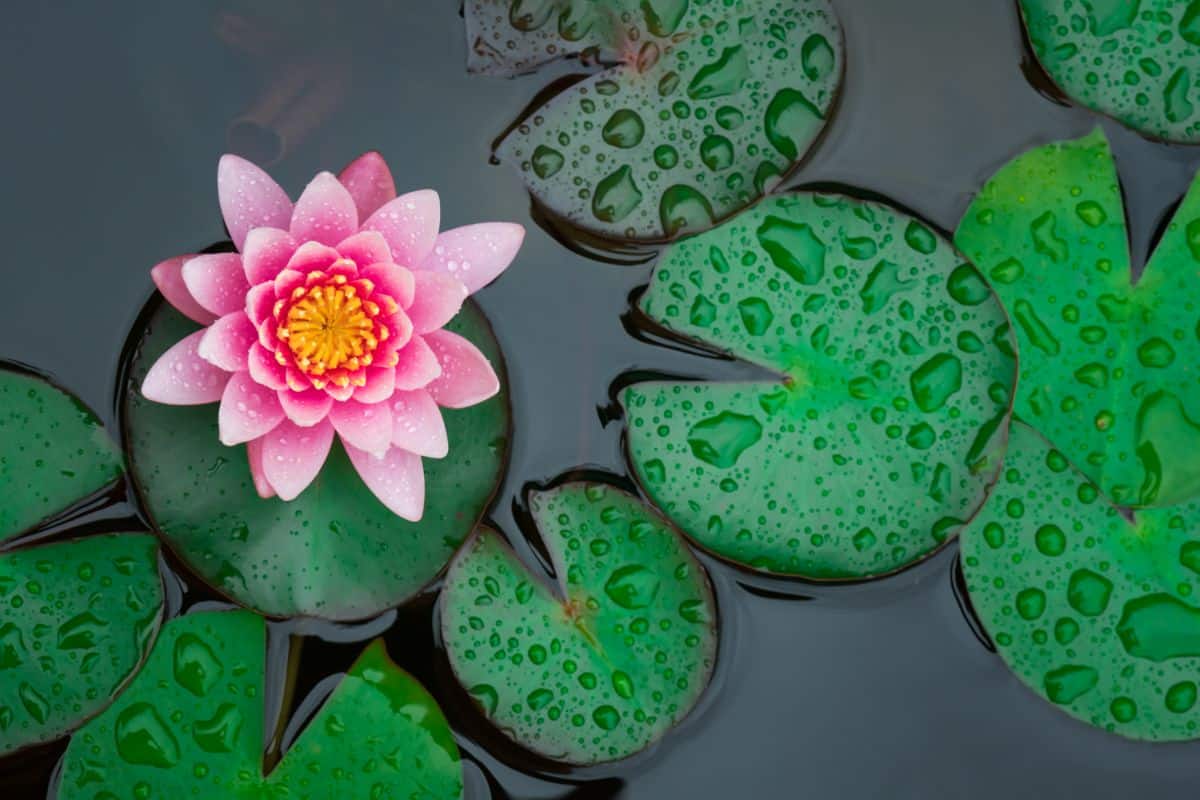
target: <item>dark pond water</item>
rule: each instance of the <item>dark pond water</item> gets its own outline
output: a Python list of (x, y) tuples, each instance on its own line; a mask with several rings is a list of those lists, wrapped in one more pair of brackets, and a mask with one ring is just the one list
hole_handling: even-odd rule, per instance
[[(112, 423), (118, 361), (128, 330), (150, 292), (148, 270), (157, 260), (223, 239), (215, 192), (215, 159), (231, 147), (265, 163), (293, 193), (319, 168), (337, 168), (366, 148), (386, 154), (402, 188), (439, 188), (446, 226), (491, 219), (519, 220), (531, 229), (523, 253), (505, 278), (479, 296), (508, 355), (516, 417), (513, 462), (489, 518), (528, 554), (518, 522), (522, 487), (579, 467), (624, 475), (619, 426), (608, 413), (612, 383), (633, 369), (720, 378), (745, 372), (737, 365), (687, 354), (638, 338), (624, 322), (630, 294), (647, 281), (648, 267), (603, 263), (573, 252), (537, 226), (516, 172), (488, 165), (490, 142), (552, 77), (580, 68), (574, 63), (511, 81), (468, 77), (457, 1), (365, 0), (355, 3), (209, 0), (187, 3), (35, 3), (7, 8), (0, 40), (1, 151), (5, 156), (0, 355), (35, 365), (74, 390)], [(391, 654), (433, 690), (459, 732), (471, 798), (973, 797), (1167, 797), (1193, 792), (1200, 773), (1200, 744), (1149, 746), (1127, 742), (1072, 721), (1027, 691), (977, 638), (955, 599), (952, 546), (915, 570), (866, 586), (823, 588), (762, 583), (710, 562), (722, 609), (723, 639), (716, 680), (698, 711), (656, 750), (610, 769), (556, 775), (497, 742), (458, 695), (433, 644), (433, 596), (358, 629), (279, 629), (275, 697), (296, 728), (367, 639), (386, 629)], [(848, 39), (849, 67), (840, 110), (822, 144), (788, 185), (832, 181), (884, 194), (951, 230), (976, 188), (1004, 161), (1033, 144), (1086, 133), (1098, 119), (1047, 96), (1023, 44), (1014, 4), (1005, 0), (834, 0)], [(1107, 123), (1130, 204), (1135, 259), (1143, 260), (1160, 222), (1200, 166), (1200, 149), (1164, 147)], [(6, 800), (45, 797), (62, 744), (0, 763), (0, 787)], [(136, 526), (131, 507), (119, 503), (99, 514), (99, 525)], [(190, 584), (176, 607), (213, 599)]]

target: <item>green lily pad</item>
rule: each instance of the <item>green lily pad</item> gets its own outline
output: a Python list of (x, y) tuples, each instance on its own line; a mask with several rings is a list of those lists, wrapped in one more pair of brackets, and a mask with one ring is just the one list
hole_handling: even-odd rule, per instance
[(915, 218), (884, 205), (840, 196), (809, 193), (770, 199), (713, 231), (675, 244), (664, 253), (640, 302), (641, 311), (668, 330), (773, 371), (778, 378), (738, 383), (649, 382), (628, 387), (621, 396), (627, 419), (627, 446), (636, 476), (651, 500), (689, 536), (716, 555), (756, 570), (819, 580), (855, 579), (889, 573), (925, 557), (957, 531), (983, 501), (1001, 463), (1016, 369), (1008, 322), (995, 295), (950, 244)]
[(1200, 387), (1197, 294), (1200, 288), (1200, 181), (1193, 185), (1136, 285), (1132, 283), (1125, 216), (1114, 162), (1104, 133), (1097, 131), (1084, 138), (1037, 148), (1014, 159), (987, 183), (960, 223), (955, 242), (990, 279), (1014, 320), (1021, 353), (1016, 412), (1053, 442), (1118, 504), (1138, 506), (1178, 504), (1200, 492)]
[(0, 495), (6, 499), (0, 506), (0, 542), (10, 540), (116, 480), (121, 474), (120, 457), (99, 420), (79, 399), (37, 376), (0, 365)]
[(516, 743), (549, 759), (574, 764), (592, 764), (626, 758), (660, 738), (692, 710), (710, 680), (716, 652), (715, 605), (706, 572), (669, 525), (631, 495), (601, 484), (572, 483), (532, 495), (529, 505), (558, 579), (554, 587), (522, 564), (499, 535), (483, 528), (452, 562), (441, 600), (441, 633), (454, 674), (492, 723)]
[(1161, 741), (1200, 737), (1200, 706), (1196, 705), (1200, 665), (1200, 504), (1137, 511), (1131, 523), (1106, 501), (1094, 484), (1036, 432), (1022, 423), (1014, 423), (1003, 477), (961, 541), (962, 565), (972, 604), (1006, 664), (1029, 687), (1079, 720), (1131, 738)]
[(1020, 0), (1024, 23), (1037, 58), (1050, 77), (1071, 98), (1082, 105), (1112, 117), (1146, 135), (1175, 142), (1200, 143), (1200, 0)]
[(190, 613), (165, 624), (147, 664), (115, 704), (75, 734), (64, 757), (58, 795), (61, 800), (100, 800), (129, 796), (141, 798), (322, 798), (345, 797), (399, 800), (459, 800), (462, 780), (459, 754), (448, 725), (436, 703), (418, 683), (391, 662), (380, 640), (368, 646), (269, 776), (263, 776), (265, 621), (244, 611)]
[(159, 626), (164, 601), (158, 569), (157, 541), (149, 535), (115, 534), (26, 548), (0, 555), (0, 755), (60, 737), (103, 709), (140, 665)]
[(776, 185), (816, 142), (834, 105), (845, 63), (841, 30), (829, 0), (466, 0), (465, 11), (473, 70), (510, 75), (554, 58), (596, 51), (609, 68), (561, 91), (506, 134), (495, 155), (519, 167), (533, 195), (555, 215), (599, 236), (629, 240), (659, 241), (706, 228), (746, 207)]
[(216, 405), (183, 407), (162, 405), (145, 400), (137, 389), (150, 366), (168, 347), (196, 329), (196, 325), (162, 302), (147, 316), (144, 336), (134, 351), (123, 401), (123, 432), (129, 456), (129, 469), (145, 509), (174, 551), (197, 573), (222, 593), (269, 616), (309, 615), (341, 620), (366, 617), (406, 601), (437, 576), (488, 506), (507, 462), (510, 408), (501, 352), (484, 315), (470, 301), (447, 328), (474, 342), (497, 369), (503, 387), (496, 397), (465, 410), (443, 409), (450, 444), (449, 453), (444, 459), (425, 459), (426, 503), (423, 519), (416, 524), (402, 520), (380, 503), (363, 483), (336, 440), (321, 474), (293, 502), (260, 498), (254, 488), (244, 447), (227, 448), (218, 441)]

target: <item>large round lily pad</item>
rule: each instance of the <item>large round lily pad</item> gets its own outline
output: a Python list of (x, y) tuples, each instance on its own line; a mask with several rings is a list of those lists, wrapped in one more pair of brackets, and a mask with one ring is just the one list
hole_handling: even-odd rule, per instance
[(956, 234), (956, 244), (988, 275), (1012, 317), (1020, 345), (1020, 378), (1015, 407), (1019, 415), (1042, 432), (1118, 504), (1136, 506), (1177, 504), (1200, 492), (1200, 308), (1196, 305), (1200, 282), (1200, 181), (1196, 182), (1169, 225), (1137, 284), (1132, 283), (1125, 216), (1114, 162), (1104, 133), (1097, 131), (1084, 138), (1037, 148), (1014, 159), (989, 181), (967, 211)]
[(1076, 102), (1112, 117), (1149, 136), (1177, 142), (1200, 143), (1200, 0), (1019, 0), (1024, 22), (1039, 62), (1058, 86)]
[(1028, 426), (1014, 422), (1004, 473), (993, 493), (960, 542), (963, 570), (973, 605), (1003, 660), (1026, 685), (1076, 718), (1131, 738), (1163, 741), (1200, 737), (1200, 706), (1196, 705), (1200, 672), (1200, 504), (1140, 511), (1128, 522), (1065, 457)]
[(336, 443), (316, 480), (293, 502), (260, 498), (252, 482), (244, 446), (226, 448), (218, 439), (216, 406), (167, 406), (147, 401), (137, 389), (148, 369), (165, 349), (196, 329), (195, 324), (161, 302), (145, 318), (145, 334), (134, 350), (123, 400), (123, 424), (130, 471), (146, 511), (180, 558), (218, 590), (247, 606), (273, 616), (309, 615), (341, 620), (362, 618), (403, 602), (431, 582), (474, 527), (493, 495), (507, 460), (510, 410), (501, 352), (486, 320), (475, 304), (468, 303), (448, 328), (474, 342), (496, 367), (503, 383), (499, 395), (470, 409), (443, 409), (450, 444), (448, 457), (426, 460), (426, 503), (423, 519), (415, 524), (399, 518), (376, 499), (357, 474), (341, 446)]
[(820, 135), (834, 104), (844, 65), (842, 33), (829, 0), (465, 0), (471, 69), (496, 74), (513, 74), (562, 56), (588, 54), (612, 66), (559, 92), (509, 131), (497, 148), (497, 157), (518, 166), (533, 195), (555, 215), (600, 236), (628, 240), (661, 240), (708, 227), (742, 209), (771, 189), (805, 154)]
[(521, 563), (497, 533), (482, 529), (453, 561), (441, 600), (441, 628), (452, 671), (493, 724), (517, 743), (549, 759), (575, 764), (591, 764), (625, 758), (660, 738), (692, 709), (710, 680), (717, 646), (714, 601), (706, 573), (678, 535), (659, 517), (631, 495), (600, 484), (573, 483), (531, 496), (533, 517), (551, 558), (557, 582), (554, 587)]
[(778, 378), (746, 383), (649, 382), (628, 387), (620, 397), (627, 416), (627, 445), (636, 476), (653, 502), (697, 542), (716, 554), (756, 570), (815, 579), (854, 579), (892, 572), (927, 555), (954, 534), (983, 501), (1001, 463), (1015, 369), (1009, 324), (995, 295), (949, 243), (913, 217), (882, 204), (833, 195), (805, 194), (770, 199), (713, 231), (675, 244), (664, 253), (640, 302), (641, 311), (668, 330), (771, 370)]
[(146, 665), (115, 704), (75, 734), (66, 752), (57, 796), (63, 800), (103, 800), (116, 797), (209, 799), (283, 797), (316, 800), (340, 797), (379, 800), (459, 800), (463, 788), (459, 755), (447, 723), (434, 701), (416, 681), (394, 665), (379, 641), (366, 649), (270, 775), (263, 776), (265, 624), (261, 618), (243, 611), (193, 613), (167, 623)]

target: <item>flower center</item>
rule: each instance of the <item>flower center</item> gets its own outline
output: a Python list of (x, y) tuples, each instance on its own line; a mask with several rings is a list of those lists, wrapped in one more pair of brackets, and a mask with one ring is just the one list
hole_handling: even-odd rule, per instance
[[(293, 303), (286, 316), (286, 339), (297, 365), (309, 375), (319, 376), (340, 368), (356, 370), (371, 363), (372, 355), (379, 342), (375, 318), (379, 313), (379, 305), (358, 296), (358, 289), (343, 280), (339, 282), (309, 287)], [(386, 337), (386, 328), (379, 327), (378, 333)]]

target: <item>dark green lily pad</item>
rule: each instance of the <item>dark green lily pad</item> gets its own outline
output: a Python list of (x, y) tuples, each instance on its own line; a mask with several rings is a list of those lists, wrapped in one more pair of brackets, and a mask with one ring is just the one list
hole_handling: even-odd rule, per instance
[(1020, 0), (1024, 23), (1039, 62), (1058, 86), (1077, 103), (1116, 119), (1146, 135), (1170, 141), (1200, 143), (1200, 0)]
[(436, 703), (416, 681), (393, 664), (379, 640), (366, 649), (270, 775), (263, 776), (265, 623), (244, 610), (188, 614), (165, 625), (147, 664), (115, 704), (75, 734), (64, 757), (58, 796), (62, 800), (99, 800), (131, 796), (141, 798), (369, 798), (383, 800), (458, 800), (462, 794), (460, 758), (448, 725)]
[(534, 196), (555, 215), (602, 237), (657, 241), (708, 228), (749, 205), (778, 183), (818, 139), (835, 101), (845, 62), (841, 30), (829, 0), (467, 0), (465, 7), (472, 70), (509, 75), (556, 58), (585, 53), (613, 66), (560, 92), (507, 133), (495, 154), (518, 167)]
[(557, 583), (552, 587), (522, 564), (497, 533), (482, 528), (452, 563), (441, 600), (441, 631), (452, 670), (492, 723), (515, 742), (549, 759), (574, 764), (594, 764), (628, 757), (660, 738), (692, 710), (711, 678), (717, 644), (714, 601), (706, 572), (671, 527), (634, 497), (602, 484), (572, 483), (531, 496), (531, 511), (552, 561)]
[(987, 183), (960, 223), (955, 242), (990, 279), (1014, 320), (1021, 353), (1016, 412), (1053, 442), (1118, 504), (1136, 506), (1182, 503), (1200, 491), (1200, 346), (1196, 299), (1200, 284), (1200, 182), (1192, 186), (1136, 285), (1132, 284), (1125, 217), (1115, 166), (1104, 133), (1097, 131), (1082, 139), (1043, 146), (1015, 158)]
[(487, 508), (507, 461), (510, 412), (502, 355), (485, 317), (472, 302), (446, 327), (474, 342), (496, 367), (502, 385), (500, 394), (485, 402), (464, 410), (443, 410), (451, 448), (444, 459), (426, 459), (426, 504), (423, 519), (415, 524), (399, 518), (373, 497), (336, 441), (321, 474), (292, 502), (260, 498), (253, 487), (244, 446), (227, 448), (218, 441), (216, 405), (184, 407), (162, 405), (145, 400), (137, 389), (149, 367), (171, 345), (196, 329), (196, 325), (161, 302), (146, 319), (145, 335), (134, 352), (124, 399), (123, 432), (129, 456), (129, 469), (146, 510), (175, 552), (195, 571), (218, 590), (242, 604), (272, 616), (308, 615), (341, 620), (363, 618), (402, 603), (423, 588), (438, 574)]
[(887, 206), (835, 195), (801, 194), (768, 200), (715, 230), (671, 246), (657, 265), (639, 307), (653, 320), (672, 331), (778, 373), (778, 379), (739, 383), (642, 382), (624, 390), (628, 450), (637, 478), (652, 501), (701, 546), (723, 557), (756, 570), (822, 580), (854, 579), (889, 573), (923, 558), (952, 536), (982, 503), (1001, 463), (1015, 372), (1009, 326), (999, 302), (974, 269), (944, 239), (912, 217)]
[(1139, 511), (1130, 523), (1104, 499), (1097, 486), (1069, 464), (1068, 459), (1028, 426), (1014, 422), (1003, 477), (961, 541), (962, 565), (972, 603), (1003, 660), (1026, 685), (1077, 719), (1131, 738), (1160, 741), (1200, 737), (1200, 706), (1196, 705), (1200, 666), (1200, 504)]

